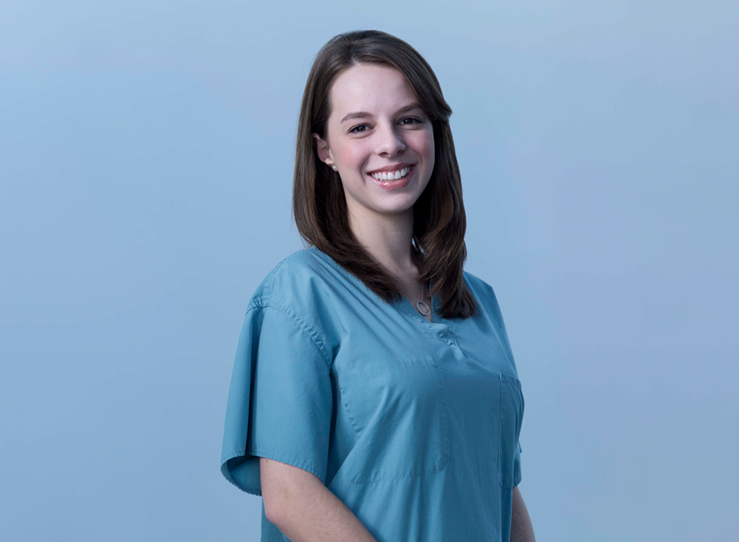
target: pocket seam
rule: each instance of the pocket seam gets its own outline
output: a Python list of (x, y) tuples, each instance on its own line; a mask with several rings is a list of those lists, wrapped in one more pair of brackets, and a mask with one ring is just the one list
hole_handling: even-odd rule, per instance
[[(520, 400), (521, 406), (523, 403), (523, 396), (520, 379), (499, 372), (500, 388), (500, 392), (498, 416), (498, 424), (499, 428), (498, 439), (498, 464), (499, 486), (504, 489), (512, 490), (515, 486), (515, 446), (511, 456), (511, 461), (510, 469), (506, 467), (504, 471), (503, 458), (504, 451), (502, 438), (503, 424), (503, 411), (506, 380), (511, 388), (515, 387), (515, 391), (511, 390), (512, 393), (516, 393)], [(514, 423), (516, 436), (520, 433), (521, 423), (521, 415), (519, 405), (517, 400), (514, 409)], [(507, 485), (506, 473), (510, 473), (510, 480), (509, 485)]]
[(341, 380), (337, 372), (336, 378), (338, 387), (340, 391), (340, 401), (342, 406), (346, 412), (348, 422), (350, 426), (356, 435), (358, 439), (361, 438), (361, 433), (357, 426), (348, 404), (344, 399), (345, 393), (344, 388), (341, 383)]

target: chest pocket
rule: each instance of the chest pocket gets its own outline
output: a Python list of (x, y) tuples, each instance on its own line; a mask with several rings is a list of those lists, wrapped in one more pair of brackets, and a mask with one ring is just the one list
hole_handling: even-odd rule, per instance
[(357, 437), (355, 444), (337, 473), (358, 484), (439, 474), (446, 466), (450, 457), (449, 426), (449, 414), (442, 370), (433, 357), (382, 356), (362, 356), (345, 362), (337, 374), (342, 406)]
[(498, 437), (499, 448), (498, 461), (499, 483), (502, 488), (510, 489), (514, 488), (515, 468), (515, 457), (524, 411), (524, 400), (521, 387), (521, 382), (517, 379), (508, 375), (501, 373), (500, 378), (499, 439)]

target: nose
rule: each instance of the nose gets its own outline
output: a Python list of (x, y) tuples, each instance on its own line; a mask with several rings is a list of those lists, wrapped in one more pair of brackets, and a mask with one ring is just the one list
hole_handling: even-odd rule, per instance
[(377, 145), (376, 150), (377, 154), (384, 155), (393, 156), (402, 152), (407, 147), (403, 139), (403, 134), (391, 123), (383, 123), (377, 127), (376, 138)]

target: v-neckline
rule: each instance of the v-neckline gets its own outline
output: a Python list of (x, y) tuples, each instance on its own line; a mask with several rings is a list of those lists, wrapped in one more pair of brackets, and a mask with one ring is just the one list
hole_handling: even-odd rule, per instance
[[(396, 300), (395, 303), (400, 309), (407, 313), (415, 319), (420, 320), (424, 323), (433, 326), (441, 323), (442, 318), (438, 313), (439, 306), (438, 297), (434, 295), (431, 296), (432, 301), (430, 307), (433, 321), (429, 321), (426, 317), (419, 313), (410, 300), (401, 295), (400, 300)], [(429, 279), (429, 292), (431, 291), (431, 287), (433, 283), (432, 279)]]
[[(437, 295), (432, 295), (432, 302), (430, 308), (432, 312), (433, 323), (418, 312), (408, 299), (401, 295), (399, 299), (387, 302), (366, 286), (363, 281), (347, 270), (337, 262), (329, 255), (319, 249), (315, 246), (311, 246), (308, 250), (312, 250), (325, 256), (327, 261), (360, 287), (365, 289), (372, 296), (378, 301), (391, 305), (403, 312), (416, 322), (430, 329), (449, 328), (451, 323), (445, 320), (438, 312), (440, 307), (440, 302)], [(432, 278), (429, 281), (429, 292), (433, 283)]]

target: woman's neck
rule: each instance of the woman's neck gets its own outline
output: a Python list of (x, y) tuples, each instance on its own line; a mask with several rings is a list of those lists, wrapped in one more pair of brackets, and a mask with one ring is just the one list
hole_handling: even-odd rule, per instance
[(377, 213), (370, 216), (354, 217), (350, 214), (350, 226), (354, 235), (362, 246), (389, 272), (403, 281), (414, 279), (418, 271), (412, 252), (413, 217), (411, 208), (408, 213), (393, 215), (384, 215)]

